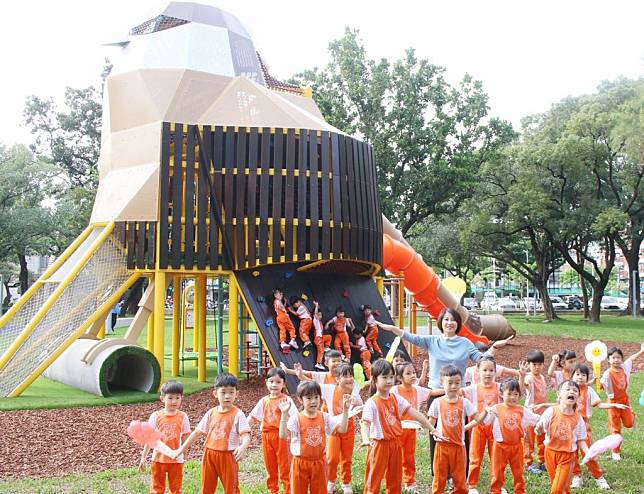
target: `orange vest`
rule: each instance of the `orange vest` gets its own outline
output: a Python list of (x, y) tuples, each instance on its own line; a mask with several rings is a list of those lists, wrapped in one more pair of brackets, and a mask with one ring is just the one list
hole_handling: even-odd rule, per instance
[(300, 412), (299, 416), (300, 438), (300, 457), (312, 460), (316, 460), (323, 459), (325, 454), (326, 438), (326, 432), (324, 416), (322, 412), (318, 412), (314, 418), (310, 418)]
[(217, 451), (229, 451), (229, 445), (230, 435), (235, 422), (235, 418), (240, 409), (233, 407), (229, 411), (221, 413), (215, 408), (211, 409), (208, 424), (208, 433), (205, 442), (205, 447)]
[(573, 446), (573, 434), (580, 417), (580, 415), (576, 412), (571, 415), (564, 414), (558, 407), (553, 407), (553, 414), (548, 427), (548, 433), (549, 441), (548, 446), (551, 450), (563, 452), (570, 452), (574, 451)]
[(497, 383), (493, 383), (491, 387), (485, 387), (480, 383), (476, 385), (477, 399), (477, 412), (479, 413), (483, 412), (486, 408), (494, 405), (500, 402), (500, 398), (499, 387)]
[(401, 418), (399, 413), (398, 400), (394, 394), (390, 394), (388, 398), (384, 399), (379, 396), (375, 395), (372, 398), (376, 406), (378, 413), (380, 425), (382, 429), (384, 440), (391, 440), (400, 437), (403, 431), (401, 423)]
[(628, 386), (628, 382), (627, 377), (625, 371), (621, 368), (617, 369), (609, 368), (609, 377), (611, 381), (613, 394), (614, 395), (612, 401), (618, 401), (627, 400), (628, 398), (627, 390)]
[(524, 437), (523, 420), (524, 408), (520, 406), (516, 406), (510, 407), (503, 403), (501, 403), (495, 407), (498, 422), (503, 438), (503, 443), (509, 445), (516, 445), (520, 443)]
[(337, 317), (336, 315), (334, 326), (335, 333), (346, 332), (346, 327), (347, 321), (346, 317)]
[(462, 445), (463, 441), (464, 415), (464, 409), (463, 398), (459, 397), (456, 403), (451, 403), (444, 399), (439, 399), (439, 409), (442, 427), (442, 434), (447, 440), (447, 442)]
[[(156, 428), (161, 434), (161, 439), (169, 448), (177, 450), (181, 444), (181, 438), (185, 417), (185, 413), (180, 411), (173, 415), (167, 415), (164, 410), (156, 411)], [(177, 463), (176, 460), (164, 455), (155, 450), (152, 460), (157, 462), (166, 463)]]

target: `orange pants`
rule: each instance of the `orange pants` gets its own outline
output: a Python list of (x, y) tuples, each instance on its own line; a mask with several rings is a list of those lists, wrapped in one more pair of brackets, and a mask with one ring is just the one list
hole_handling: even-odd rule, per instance
[[(586, 464), (586, 465), (593, 478), (599, 478), (604, 474), (596, 459), (591, 459)], [(573, 475), (580, 476), (581, 474), (581, 466), (579, 463), (579, 455), (583, 459), (583, 454), (579, 450), (577, 456), (573, 470)], [(590, 422), (583, 419), (586, 425), (587, 433), (587, 438), (586, 440), (589, 447), (592, 443), (591, 426)]]
[(294, 456), (291, 465), (291, 481), (290, 479), (291, 489), (290, 494), (326, 494), (327, 475), (326, 474), (327, 466), (324, 458), (318, 459), (309, 459), (297, 456)]
[(369, 349), (376, 352), (382, 354), (381, 349), (378, 344), (377, 339), (379, 331), (377, 326), (373, 326), (369, 328), (369, 331), (365, 338), (365, 341)]
[(530, 466), (533, 462), (533, 453), (536, 441), (537, 447), (537, 457), (540, 464), (545, 464), (545, 445), (544, 447), (545, 434), (536, 435), (533, 426), (526, 428), (523, 451), (524, 451), (525, 466)]
[(352, 477), (351, 473), (352, 461), (355, 439), (355, 430), (342, 434), (336, 434), (329, 436), (327, 447), (328, 469), (328, 481), (335, 482), (337, 477), (337, 470), (339, 465), (341, 470), (342, 484), (350, 484)]
[(416, 468), (415, 463), (416, 441), (416, 430), (412, 429), (403, 429), (401, 437), (401, 441), (403, 453), (403, 469), (404, 481), (407, 486), (415, 484), (415, 474)]
[(332, 338), (331, 335), (325, 335), (321, 336), (315, 336), (314, 341), (317, 350), (316, 361), (318, 364), (322, 362), (324, 355), (325, 348), (330, 347)]
[(551, 450), (546, 446), (545, 453), (545, 464), (551, 483), (551, 487), (550, 494), (571, 494), (570, 487), (572, 472), (577, 456), (577, 452), (564, 452)]
[(238, 465), (233, 456), (232, 451), (219, 451), (205, 448), (202, 460), (202, 465), (201, 494), (214, 494), (217, 488), (218, 480), (221, 480), (225, 494), (240, 494), (238, 479)]
[(350, 359), (351, 357), (351, 350), (349, 342), (349, 338), (346, 331), (342, 331), (340, 332), (336, 332), (335, 336), (334, 345), (335, 349), (339, 351), (343, 349), (345, 356)]
[(366, 375), (367, 380), (371, 380), (371, 353), (369, 350), (365, 350), (361, 352), (361, 357), (360, 357), (364, 371), (365, 377)]
[(288, 315), (281, 314), (277, 316), (276, 320), (279, 330), (279, 339), (280, 343), (284, 343), (286, 339), (286, 333), (288, 332), (290, 336), (290, 339), (295, 339), (295, 329), (293, 323)]
[(362, 494), (380, 494), (380, 486), (384, 477), (387, 494), (401, 494), (402, 488), (402, 448), (398, 438), (389, 440), (375, 440), (373, 446), (369, 446), (367, 454), (365, 469), (365, 486)]
[(468, 490), (466, 484), (466, 453), (465, 446), (452, 443), (438, 442), (437, 440), (434, 452), (433, 465), (434, 475), (432, 487), (432, 494), (443, 493), (447, 482), (448, 476), (451, 474), (454, 487), (452, 494), (466, 494)]
[[(635, 415), (632, 409), (627, 409), (623, 410), (615, 408), (610, 408), (608, 411), (608, 418), (609, 432), (612, 434), (621, 434), (622, 423), (625, 428), (632, 428), (635, 420)], [(630, 405), (628, 398), (620, 400), (616, 400), (612, 399), (608, 401), (611, 403), (621, 403), (625, 405)], [(621, 449), (621, 445), (612, 451), (619, 453)]]
[(487, 445), (488, 453), (491, 459), (492, 453), (492, 448), (494, 441), (492, 430), (492, 424), (488, 425), (480, 425), (474, 428), (471, 432), (469, 452), (469, 462), (468, 483), (470, 487), (476, 487), (478, 484), (481, 468), (483, 462), (486, 445)]
[(491, 483), (490, 494), (500, 494), (505, 482), (505, 468), (509, 464), (513, 476), (514, 490), (515, 494), (526, 494), (523, 467), (523, 445), (520, 441), (518, 444), (509, 444), (494, 442), (492, 448), (491, 453), (491, 464), (490, 471)]
[(182, 494), (183, 463), (164, 463), (153, 461), (151, 464), (151, 481), (150, 494), (165, 494), (166, 475), (167, 475), (168, 485), (171, 494)]
[(303, 343), (306, 344), (310, 342), (310, 332), (312, 325), (312, 319), (309, 318), (305, 319), (300, 319), (299, 328), (299, 335)]
[(290, 464), (291, 460), (288, 442), (288, 440), (279, 438), (278, 431), (262, 431), (262, 449), (264, 461), (267, 472), (267, 478), (266, 483), (269, 494), (277, 494), (279, 491), (279, 481), (280, 479), (284, 488), (284, 493), (290, 493)]

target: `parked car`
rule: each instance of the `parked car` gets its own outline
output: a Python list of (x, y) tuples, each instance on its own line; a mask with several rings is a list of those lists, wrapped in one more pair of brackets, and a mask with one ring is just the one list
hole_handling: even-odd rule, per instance
[(518, 310), (518, 306), (517, 306), (516, 302), (509, 297), (504, 297), (498, 299), (496, 303), (492, 307), (492, 309), (504, 312), (507, 311)]
[(601, 298), (600, 306), (602, 310), (625, 310), (627, 306), (627, 301), (621, 298), (613, 297), (609, 296), (605, 296)]
[(478, 305), (476, 298), (467, 297), (463, 299), (463, 306), (469, 310), (475, 310), (479, 308)]
[(568, 305), (567, 303), (563, 301), (563, 299), (557, 296), (552, 296), (550, 298), (552, 305), (555, 310), (566, 310), (568, 309)]

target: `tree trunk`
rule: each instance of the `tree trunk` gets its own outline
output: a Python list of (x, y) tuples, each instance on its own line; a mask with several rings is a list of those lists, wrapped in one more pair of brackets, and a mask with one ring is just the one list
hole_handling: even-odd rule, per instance
[(546, 284), (540, 279), (533, 279), (533, 284), (535, 288), (539, 293), (541, 297), (543, 306), (544, 314), (544, 319), (549, 322), (550, 322), (558, 318), (555, 312), (553, 307), (548, 292), (547, 294)]
[[(590, 312), (588, 292), (588, 287), (586, 281), (582, 275), (578, 273), (579, 281), (582, 292), (583, 305), (584, 319), (589, 320), (590, 316)], [(580, 266), (582, 270), (585, 269), (585, 260), (581, 254), (577, 251), (577, 261)]]
[(630, 316), (633, 312), (633, 295), (635, 295), (636, 309), (636, 314), (640, 313), (641, 302), (639, 268), (639, 252), (635, 251), (635, 249), (631, 249), (628, 254), (624, 253), (627, 262), (629, 273), (629, 278), (628, 304), (624, 313)]
[(20, 270), (19, 276), (20, 292), (22, 295), (26, 292), (29, 286), (27, 262), (26, 261), (26, 257), (23, 253), (18, 255), (19, 260)]
[(603, 298), (605, 286), (606, 285), (602, 286), (598, 284), (592, 284), (593, 289), (592, 300), (589, 315), (589, 322), (594, 323), (600, 323), (601, 303), (601, 299)]
[(9, 280), (3, 280), (3, 282), (5, 289), (5, 296), (3, 300), (2, 301), (2, 307), (0, 312), (3, 314), (8, 309), (11, 299)]

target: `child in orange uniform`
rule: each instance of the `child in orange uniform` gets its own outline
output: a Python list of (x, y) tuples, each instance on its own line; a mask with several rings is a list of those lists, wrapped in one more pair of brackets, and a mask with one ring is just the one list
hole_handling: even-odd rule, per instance
[(379, 332), (373, 312), (372, 307), (366, 304), (359, 307), (363, 314), (365, 321), (364, 333), (367, 347), (378, 357), (382, 357), (382, 352), (377, 340)]
[(356, 344), (350, 344), (351, 347), (354, 348), (360, 352), (360, 361), (364, 370), (364, 373), (367, 380), (371, 379), (371, 359), (372, 355), (371, 352), (367, 346), (366, 340), (363, 333), (359, 328), (354, 328), (353, 334)]
[(312, 380), (320, 384), (335, 384), (336, 382), (334, 374), (334, 369), (342, 363), (342, 354), (335, 350), (328, 350), (325, 355), (325, 362), (329, 372), (323, 371), (310, 371), (302, 369), (301, 364), (295, 364), (293, 369), (289, 369), (283, 362), (280, 362), (280, 368), (288, 375), (295, 375), (301, 380)]
[[(592, 441), (590, 417), (592, 416), (592, 408), (596, 407), (609, 410), (614, 408), (623, 410), (631, 407), (618, 403), (602, 403), (598, 395), (595, 391), (588, 383), (591, 373), (589, 367), (583, 364), (578, 364), (573, 371), (573, 381), (579, 385), (580, 392), (577, 410), (583, 418), (587, 431), (587, 443), (591, 445)], [(595, 480), (599, 488), (603, 490), (611, 489), (609, 485), (603, 476), (603, 471), (594, 457), (586, 463), (589, 471)], [(581, 474), (581, 467), (577, 460), (573, 469), (573, 478), (571, 484), (571, 488), (577, 488), (583, 485)]]
[[(335, 432), (329, 436), (327, 445), (328, 471), (327, 492), (332, 494), (334, 492), (338, 466), (341, 468), (343, 494), (352, 494), (351, 479), (352, 458), (355, 440), (355, 421), (350, 418), (346, 433)], [(333, 417), (337, 417), (343, 413), (342, 400), (344, 395), (353, 395), (353, 406), (359, 406), (363, 404), (362, 400), (355, 387), (353, 367), (347, 364), (340, 364), (334, 371), (337, 385), (321, 384), (322, 397), (328, 411)]]
[(215, 378), (213, 395), (217, 398), (219, 405), (207, 411), (195, 429), (183, 445), (175, 453), (176, 457), (189, 449), (194, 442), (205, 436), (205, 447), (202, 459), (201, 478), (201, 494), (214, 494), (220, 478), (225, 494), (240, 494), (238, 478), (238, 463), (244, 456), (250, 442), (250, 428), (242, 411), (234, 405), (237, 395), (238, 379), (228, 373), (222, 373)]
[(523, 470), (523, 440), (524, 432), (528, 426), (535, 426), (541, 417), (530, 410), (519, 405), (518, 403), (521, 396), (521, 385), (516, 379), (506, 379), (500, 386), (503, 403), (491, 406), (489, 416), (486, 421), (491, 423), (493, 438), (493, 445), (490, 471), (491, 483), (490, 494), (501, 494), (505, 480), (505, 468), (509, 464), (512, 472), (515, 494), (526, 494)]
[[(482, 413), (488, 408), (500, 402), (500, 393), (499, 384), (495, 382), (496, 374), (496, 363), (494, 358), (490, 356), (484, 356), (477, 364), (479, 377), (478, 384), (472, 384), (461, 389), (463, 396), (473, 403), (478, 413)], [(473, 429), (470, 436), (468, 480), (469, 494), (478, 494), (477, 488), (486, 447), (491, 458), (493, 442), (492, 423), (481, 425)]]
[(299, 323), (298, 332), (303, 344), (303, 350), (307, 351), (312, 344), (310, 340), (310, 332), (312, 325), (312, 317), (302, 298), (298, 297), (293, 302), (293, 306), (295, 310), (289, 307), (288, 310), (299, 318)]
[[(520, 378), (520, 374), (519, 370), (503, 366), (497, 363), (496, 366), (496, 380), (499, 382), (507, 378), (513, 378), (518, 379)], [(480, 377), (477, 364), (466, 368), (463, 379), (466, 387), (472, 384), (478, 384)], [(489, 350), (489, 346), (478, 342), (474, 344), (479, 352), (486, 352)]]
[[(167, 381), (161, 388), (160, 400), (164, 405), (164, 409), (154, 412), (147, 421), (161, 433), (161, 440), (170, 448), (177, 449), (190, 433), (190, 426), (188, 416), (180, 410), (183, 397), (183, 387), (181, 383), (174, 381)], [(180, 494), (182, 490), (183, 464), (184, 460), (183, 456), (171, 458), (162, 454), (154, 449), (151, 466), (151, 481), (150, 494), (165, 494), (166, 474), (167, 476), (168, 486), (171, 494)], [(143, 471), (146, 463), (148, 453), (150, 448), (146, 445), (143, 450), (138, 470)]]
[[(409, 402), (414, 409), (419, 410), (421, 405), (425, 402), (432, 396), (439, 396), (443, 394), (442, 390), (435, 394), (433, 390), (423, 387), (417, 385), (417, 374), (413, 363), (406, 362), (396, 367), (396, 375), (400, 384), (394, 386), (391, 391), (395, 395), (400, 396)], [(415, 464), (416, 440), (417, 433), (416, 429), (403, 429), (401, 437), (401, 441), (403, 453), (403, 473), (405, 485), (406, 492), (416, 492), (415, 473), (416, 469)], [(404, 415), (402, 419), (408, 419), (408, 415)]]
[(571, 350), (567, 350), (563, 349), (557, 354), (553, 355), (548, 371), (548, 375), (552, 380), (555, 387), (558, 388), (562, 382), (572, 379), (572, 373), (577, 361), (577, 357), (575, 352)]
[[(475, 417), (476, 407), (466, 398), (462, 397), (460, 391), (462, 376), (460, 369), (452, 365), (447, 365), (441, 369), (440, 376), (445, 395), (432, 402), (428, 413), (431, 423), (436, 425), (437, 435), (433, 461), (434, 477), (432, 487), (432, 494), (443, 493), (450, 474), (454, 487), (453, 494), (466, 494), (466, 465), (465, 432), (482, 422), (487, 414), (487, 409)], [(465, 424), (467, 417), (473, 418), (469, 423)]]
[[(608, 357), (609, 367), (603, 374), (600, 381), (609, 399), (609, 403), (617, 404), (630, 405), (628, 393), (628, 388), (634, 360), (644, 353), (644, 343), (642, 343), (640, 350), (624, 361), (624, 357), (623, 353), (619, 348), (613, 347), (608, 352)], [(632, 428), (635, 420), (635, 415), (631, 408), (623, 409), (613, 408), (608, 411), (608, 416), (609, 430), (611, 434), (620, 434), (622, 424), (627, 428)], [(612, 453), (613, 460), (617, 461), (621, 460), (620, 447), (618, 446)]]
[(588, 449), (586, 441), (587, 434), (583, 419), (576, 410), (579, 394), (579, 387), (574, 381), (564, 381), (559, 387), (557, 395), (557, 405), (546, 410), (541, 417), (535, 429), (536, 434), (545, 433), (545, 457), (546, 467), (551, 484), (550, 494), (570, 494), (570, 484), (578, 448), (585, 454)]
[(292, 456), (291, 471), (291, 494), (326, 494), (327, 477), (326, 473), (327, 467), (325, 452), (327, 437), (334, 432), (343, 433), (347, 431), (348, 423), (348, 413), (353, 401), (352, 395), (344, 395), (342, 399), (342, 414), (337, 418), (332, 418), (329, 414), (319, 411), (322, 403), (321, 389), (318, 383), (310, 381), (304, 381), (298, 386), (297, 393), (303, 405), (303, 411), (287, 419), (290, 404), (286, 402), (281, 403), (282, 416), (280, 422), (279, 434), (280, 438), (286, 439), (290, 433), (290, 448)]
[(332, 339), (331, 335), (324, 334), (324, 326), (322, 320), (322, 314), (319, 308), (319, 303), (314, 300), (313, 328), (314, 326), (314, 342), (317, 351), (316, 358), (315, 370), (320, 371), (325, 371), (324, 365), (322, 364), (325, 352), (330, 348)]
[(298, 412), (291, 398), (284, 393), (286, 382), (286, 374), (282, 369), (272, 368), (267, 373), (266, 385), (270, 394), (262, 398), (251, 411), (248, 418), (250, 424), (261, 423), (263, 459), (267, 472), (266, 484), (269, 494), (277, 494), (279, 490), (279, 480), (281, 480), (285, 493), (290, 493), (290, 456), (287, 440), (279, 438), (279, 426), (281, 415), (279, 404), (285, 401), (292, 405), (288, 412), (292, 415)]
[[(549, 380), (542, 373), (545, 360), (545, 356), (543, 352), (539, 350), (533, 350), (527, 353), (527, 360), (529, 367), (529, 372), (524, 378), (524, 383), (526, 391), (525, 407), (532, 409), (536, 413), (540, 415), (544, 410), (536, 405), (545, 404), (547, 400), (547, 392)], [(524, 441), (524, 461), (526, 470), (535, 474), (540, 474), (545, 471), (545, 447), (544, 443), (545, 435), (536, 435), (534, 426), (527, 425)], [(535, 446), (535, 442), (537, 446), (537, 457), (540, 465), (533, 464), (533, 453)]]
[(418, 421), (424, 427), (429, 429), (431, 434), (436, 434), (436, 430), (424, 415), (412, 408), (407, 400), (390, 392), (395, 382), (394, 367), (383, 358), (375, 362), (372, 367), (372, 378), (370, 384), (370, 392), (371, 396), (364, 405), (361, 426), (362, 446), (368, 446), (367, 458), (365, 468), (365, 484), (363, 494), (379, 494), (381, 482), (385, 480), (387, 494), (400, 494), (402, 490), (402, 448), (400, 438), (403, 432), (401, 421), (406, 412), (411, 419)]
[(355, 327), (351, 319), (346, 317), (342, 307), (338, 307), (336, 310), (336, 315), (326, 323), (326, 327), (332, 327), (335, 333), (334, 348), (339, 351), (343, 349), (345, 358), (350, 361), (351, 355), (351, 351), (348, 332), (347, 333), (347, 328), (354, 329)]
[[(283, 352), (287, 354), (290, 349), (289, 346), (297, 350), (299, 347), (295, 339), (295, 329), (286, 308), (284, 301), (284, 296), (281, 290), (275, 289), (273, 292), (273, 305), (276, 315), (276, 323), (278, 327), (280, 345)], [(288, 333), (290, 337), (289, 343), (286, 343), (286, 334)]]

